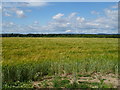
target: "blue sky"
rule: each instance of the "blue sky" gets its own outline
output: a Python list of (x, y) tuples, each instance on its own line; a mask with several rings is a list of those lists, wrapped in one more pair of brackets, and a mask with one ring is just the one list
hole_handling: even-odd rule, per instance
[(118, 33), (117, 24), (117, 13), (118, 9), (117, 7), (117, 3), (113, 2), (69, 2), (53, 2), (45, 3), (47, 2), (39, 3), (28, 3), (13, 3), (15, 2), (9, 3), (10, 2), (6, 3), (3, 3), (3, 29), (3, 33), (93, 33)]

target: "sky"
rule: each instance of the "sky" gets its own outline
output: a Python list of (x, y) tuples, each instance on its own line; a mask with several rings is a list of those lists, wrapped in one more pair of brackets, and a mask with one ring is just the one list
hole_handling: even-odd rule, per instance
[(0, 12), (2, 12), (2, 33), (21, 33), (28, 34), (26, 33), (43, 34), (54, 34), (67, 33), (82, 34), (80, 33), (91, 34), (103, 33), (110, 34), (117, 34), (118, 32), (118, 7), (117, 2), (7, 2), (2, 4), (2, 10), (0, 7)]

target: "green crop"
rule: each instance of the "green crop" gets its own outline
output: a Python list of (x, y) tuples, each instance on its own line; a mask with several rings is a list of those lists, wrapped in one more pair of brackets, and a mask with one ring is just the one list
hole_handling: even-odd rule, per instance
[(2, 54), (3, 60), (2, 64), (3, 82), (8, 82), (19, 81), (23, 82), (24, 81), (28, 81), (33, 80), (31, 81), (37, 80), (41, 80), (42, 77), (46, 75), (51, 75), (49, 76), (56, 75), (54, 76), (59, 75), (59, 76), (72, 74), (72, 75), (76, 82), (78, 72), (81, 76), (83, 74), (84, 75), (90, 74), (95, 72), (106, 73), (117, 73), (118, 69), (118, 39), (110, 38), (20, 38), (14, 37), (16, 38), (3, 38), (2, 47)]

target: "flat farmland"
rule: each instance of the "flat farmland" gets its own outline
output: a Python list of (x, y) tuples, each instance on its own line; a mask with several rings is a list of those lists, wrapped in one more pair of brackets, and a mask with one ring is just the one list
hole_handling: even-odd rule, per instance
[[(63, 87), (70, 88), (68, 87), (75, 88), (73, 83), (77, 83), (75, 85), (78, 85), (75, 87), (100, 87), (98, 88), (105, 87), (115, 87), (112, 85), (101, 85), (103, 84), (105, 80), (101, 77), (107, 75), (109, 74), (114, 76), (115, 77), (116, 77), (118, 70), (118, 39), (116, 38), (58, 38), (32, 38), (28, 37), (28, 38), (13, 37), (9, 38), (2, 38), (2, 56), (3, 60), (2, 64), (3, 74), (3, 82), (4, 87), (13, 87), (8, 85), (8, 83), (13, 82), (28, 82), (28, 81), (32, 82), (32, 86), (28, 84), (24, 87), (34, 87), (33, 85), (35, 85), (39, 83), (39, 88), (52, 87)], [(80, 77), (83, 78), (88, 77), (89, 80), (93, 76), (100, 76), (96, 78), (98, 82), (99, 79), (99, 83), (94, 85), (92, 84), (89, 85), (90, 81), (87, 83), (81, 84)], [(52, 84), (51, 85), (47, 77), (52, 78), (51, 80)], [(65, 77), (64, 78), (66, 79), (59, 79), (61, 78)], [(61, 83), (58, 85), (56, 84)]]

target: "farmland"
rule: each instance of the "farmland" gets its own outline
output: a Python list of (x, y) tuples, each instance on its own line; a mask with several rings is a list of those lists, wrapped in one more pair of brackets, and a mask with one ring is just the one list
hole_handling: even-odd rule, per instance
[[(72, 89), (74, 86), (75, 82), (76, 84), (75, 86), (80, 88), (87, 87), (92, 87), (96, 85), (95, 87), (104, 87), (102, 86), (104, 79), (99, 77), (101, 77), (107, 75), (112, 75), (117, 78), (116, 76), (118, 71), (118, 39), (116, 38), (64, 38), (60, 37), (54, 38), (43, 38), (17, 37), (9, 37), (5, 38), (5, 36), (2, 40), (2, 56), (3, 60), (2, 64), (3, 80), (3, 87), (7, 88), (8, 87), (12, 87), (12, 85), (18, 86), (14, 84), (10, 85), (8, 84), (13, 82), (20, 83), (24, 83), (27, 85), (24, 87), (28, 87), (33, 88), (32, 84), (40, 83), (39, 87), (45, 88), (48, 87), (58, 87), (58, 88), (62, 87), (66, 87), (68, 88), (73, 85)], [(92, 78), (92, 74), (94, 76), (98, 76), (97, 79), (101, 82), (99, 83), (92, 83), (93, 86), (89, 85), (90, 82), (79, 84), (80, 77), (84, 77), (82, 78), (88, 77), (88, 79)], [(106, 85), (105, 87), (111, 87), (113, 86)], [(50, 80), (51, 80), (52, 84), (50, 84)], [(48, 78), (51, 78), (49, 81)], [(56, 84), (59, 83), (59, 85)], [(70, 83), (69, 85), (67, 84)]]

